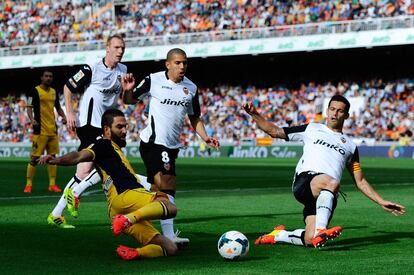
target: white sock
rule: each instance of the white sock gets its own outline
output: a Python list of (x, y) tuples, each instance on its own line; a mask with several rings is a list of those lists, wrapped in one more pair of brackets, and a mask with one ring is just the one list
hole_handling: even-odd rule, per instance
[(305, 231), (304, 229), (297, 229), (293, 231), (288, 231), (284, 230), (280, 231), (275, 237), (275, 239), (277, 242), (281, 242), (288, 243), (301, 246), (304, 246), (303, 238), (304, 236), (303, 235)]
[(140, 184), (148, 191), (151, 191), (151, 182), (150, 184), (147, 180), (147, 177), (143, 176), (139, 174), (136, 174), (136, 175), (139, 179), (140, 180)]
[[(172, 219), (166, 219), (160, 220), (161, 227), (162, 229), (163, 235), (171, 240), (173, 240), (175, 236), (174, 231), (174, 222), (173, 224), (174, 219), (170, 218)], [(168, 197), (170, 202), (173, 204), (174, 204), (175, 198), (172, 196), (168, 194), (167, 195)]]
[(325, 229), (327, 228), (329, 219), (331, 215), (334, 197), (334, 195), (331, 191), (323, 189), (320, 193), (317, 199), (316, 206), (315, 232), (315, 237), (318, 230)]
[(67, 205), (67, 202), (64, 195), (64, 191), (71, 187), (76, 186), (80, 181), (76, 176), (72, 177), (65, 187), (62, 195), (59, 200), (54, 209), (53, 209), (51, 214), (56, 217), (64, 215), (63, 214), (63, 212)]
[(72, 194), (77, 197), (80, 197), (83, 192), (88, 188), (100, 182), (101, 180), (101, 178), (95, 168), (88, 174), (88, 176), (82, 180), (79, 184), (72, 189)]

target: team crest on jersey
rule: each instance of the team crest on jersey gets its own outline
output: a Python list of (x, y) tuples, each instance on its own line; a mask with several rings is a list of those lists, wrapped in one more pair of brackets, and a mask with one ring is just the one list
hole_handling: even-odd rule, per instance
[(73, 76), (73, 78), (76, 82), (80, 82), (78, 81), (81, 80), (84, 76), (84, 72), (83, 74), (82, 70), (81, 70)]
[(345, 144), (346, 143), (346, 139), (343, 137), (340, 138), (341, 142)]
[(186, 95), (190, 94), (189, 93), (189, 91), (187, 87), (185, 87), (184, 86), (183, 91), (185, 94)]
[(164, 166), (165, 170), (169, 171), (171, 167), (169, 163), (164, 163)]

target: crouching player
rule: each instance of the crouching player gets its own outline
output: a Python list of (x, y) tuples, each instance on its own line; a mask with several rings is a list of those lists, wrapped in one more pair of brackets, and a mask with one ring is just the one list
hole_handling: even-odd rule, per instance
[(119, 246), (116, 251), (123, 260), (132, 260), (138, 258), (150, 258), (177, 254), (176, 244), (162, 235), (152, 226), (151, 219), (164, 219), (176, 217), (176, 206), (169, 202), (167, 195), (161, 192), (149, 192), (145, 190), (129, 162), (123, 153), (121, 148), (126, 146), (127, 123), (123, 113), (115, 109), (109, 109), (102, 115), (102, 122), (103, 138), (97, 140), (87, 148), (79, 152), (71, 152), (61, 157), (55, 158), (49, 155), (43, 157), (39, 160), (39, 164), (75, 165), (81, 162), (93, 162), (102, 179), (104, 191), (107, 197), (110, 218), (113, 220), (112, 225), (115, 237), (123, 232), (138, 241), (143, 247), (137, 248), (131, 248), (124, 246)]

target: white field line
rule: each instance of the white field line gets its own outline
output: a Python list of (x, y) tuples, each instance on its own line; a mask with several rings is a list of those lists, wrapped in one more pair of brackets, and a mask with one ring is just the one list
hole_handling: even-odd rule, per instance
[[(177, 190), (177, 193), (188, 193), (195, 192), (199, 193), (216, 192), (241, 192), (246, 193), (250, 192), (263, 191), (280, 190), (291, 189), (291, 186), (284, 186), (280, 187), (256, 188), (245, 188), (223, 189), (215, 189), (193, 190)], [(44, 196), (32, 196), (10, 197), (0, 197), (0, 201), (15, 200), (40, 199), (49, 198), (57, 198), (60, 196), (52, 195), (46, 195)], [(386, 186), (408, 186), (412, 185), (414, 188), (414, 182), (405, 182), (401, 183), (386, 183), (378, 185), (372, 185), (377, 187)], [(83, 193), (82, 196), (97, 196), (101, 194), (103, 190), (94, 190), (88, 191)]]

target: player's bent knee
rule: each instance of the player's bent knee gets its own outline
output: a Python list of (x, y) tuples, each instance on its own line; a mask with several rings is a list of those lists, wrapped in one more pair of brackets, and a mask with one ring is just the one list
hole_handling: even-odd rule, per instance
[(167, 214), (166, 218), (174, 218), (177, 214), (177, 209), (175, 205), (169, 202), (165, 203), (167, 207), (168, 211), (168, 216)]
[(166, 237), (160, 234), (157, 234), (151, 241), (151, 243), (159, 245), (165, 250), (166, 256), (173, 256), (177, 254), (178, 250), (178, 248), (176, 244), (172, 241)]

